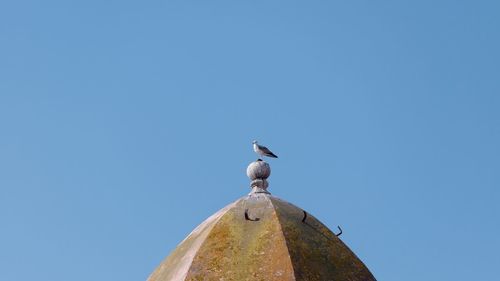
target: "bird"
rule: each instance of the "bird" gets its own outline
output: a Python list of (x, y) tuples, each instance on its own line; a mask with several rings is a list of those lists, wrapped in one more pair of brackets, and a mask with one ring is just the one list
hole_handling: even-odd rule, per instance
[(264, 156), (275, 158), (277, 158), (279, 157), (272, 152), (266, 147), (258, 144), (258, 143), (255, 139), (253, 142), (253, 148), (255, 152), (259, 155)]

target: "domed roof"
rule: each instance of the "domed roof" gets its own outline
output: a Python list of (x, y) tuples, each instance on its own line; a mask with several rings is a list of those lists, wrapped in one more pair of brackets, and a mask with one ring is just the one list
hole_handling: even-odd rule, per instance
[[(268, 193), (266, 179), (256, 177), (252, 183), (253, 192), (217, 212), (192, 231), (149, 277), (148, 281), (222, 280), (229, 281), (261, 280), (266, 281), (283, 280), (324, 281), (371, 281), (375, 279), (368, 269), (356, 256), (337, 236), (318, 220), (301, 209)], [(262, 168), (262, 164), (268, 165), (264, 162), (259, 164), (257, 168)]]

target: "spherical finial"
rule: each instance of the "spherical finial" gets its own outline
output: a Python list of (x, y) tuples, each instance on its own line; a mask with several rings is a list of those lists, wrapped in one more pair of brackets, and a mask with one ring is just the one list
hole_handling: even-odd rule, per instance
[(267, 179), (270, 175), (271, 171), (269, 164), (260, 159), (254, 162), (253, 162), (248, 166), (247, 171), (247, 175), (252, 181), (251, 183), (252, 193), (270, 193), (267, 190), (268, 184)]
[(247, 171), (247, 175), (251, 180), (260, 179), (267, 179), (270, 175), (271, 172), (270, 167), (268, 163), (260, 159), (254, 162), (253, 162), (248, 166)]

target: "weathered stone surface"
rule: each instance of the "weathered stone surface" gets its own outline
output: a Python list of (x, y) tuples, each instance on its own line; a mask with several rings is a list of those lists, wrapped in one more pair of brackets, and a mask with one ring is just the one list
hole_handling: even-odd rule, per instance
[(250, 163), (248, 167), (247, 168), (247, 175), (251, 180), (262, 179), (266, 179), (270, 176), (271, 172), (270, 165), (266, 162), (262, 160), (257, 160), (257, 161)]
[[(192, 281), (196, 280), (219, 281), (276, 281), (280, 280), (313, 281), (374, 281), (375, 279), (366, 267), (342, 241), (325, 226), (311, 215), (302, 223), (303, 210), (285, 201), (266, 193), (253, 193), (232, 203), (209, 218), (193, 231), (150, 276), (148, 281)], [(249, 220), (244, 218), (246, 209)]]
[(270, 167), (268, 163), (260, 159), (252, 163), (251, 162), (247, 168), (247, 175), (250, 179), (252, 181), (250, 185), (252, 189), (252, 193), (269, 193), (267, 189), (269, 185), (266, 179), (270, 176), (271, 172)]

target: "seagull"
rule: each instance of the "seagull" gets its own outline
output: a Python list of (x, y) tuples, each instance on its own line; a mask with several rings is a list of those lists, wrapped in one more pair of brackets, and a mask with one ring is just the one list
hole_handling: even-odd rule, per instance
[(278, 158), (278, 156), (277, 156), (273, 153), (266, 147), (258, 144), (258, 143), (255, 139), (253, 142), (253, 148), (256, 153), (262, 156), (265, 156), (274, 158)]

